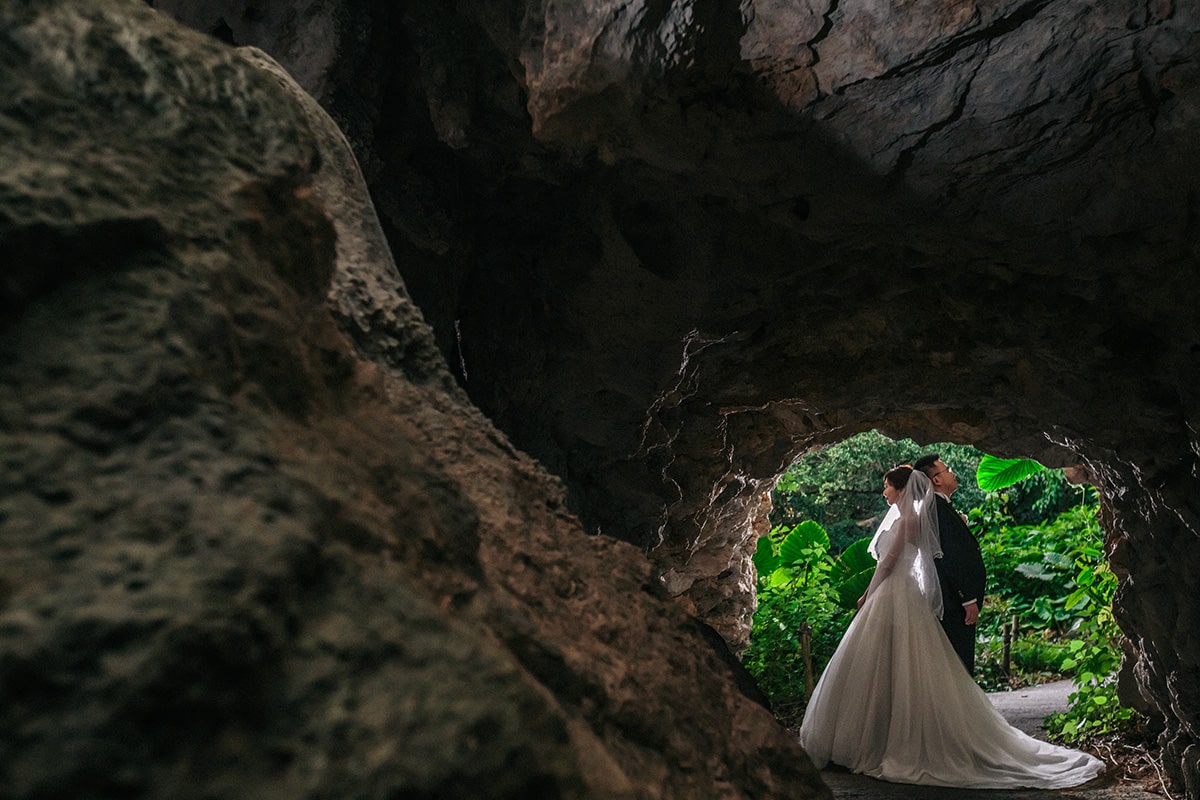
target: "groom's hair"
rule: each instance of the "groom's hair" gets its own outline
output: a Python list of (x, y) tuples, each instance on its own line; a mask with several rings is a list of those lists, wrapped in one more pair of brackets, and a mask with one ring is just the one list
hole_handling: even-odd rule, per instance
[(929, 453), (919, 458), (914, 464), (914, 469), (920, 470), (928, 476), (937, 461), (940, 460), (940, 455), (936, 453)]

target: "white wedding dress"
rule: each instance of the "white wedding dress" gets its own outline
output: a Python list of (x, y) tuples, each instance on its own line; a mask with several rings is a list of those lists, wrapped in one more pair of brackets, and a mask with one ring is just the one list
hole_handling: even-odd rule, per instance
[(915, 471), (871, 546), (880, 563), (865, 602), (848, 629), (813, 692), (800, 732), (800, 742), (819, 770), (831, 761), (856, 772), (894, 783), (993, 789), (1070, 787), (1084, 783), (1103, 772), (1103, 763), (1090, 755), (1034, 739), (1006, 723), (965, 669), (939, 625), (941, 599), (930, 558), (917, 544), (923, 541), (918, 519), (922, 508), (932, 511), (933, 497), (926, 476)]

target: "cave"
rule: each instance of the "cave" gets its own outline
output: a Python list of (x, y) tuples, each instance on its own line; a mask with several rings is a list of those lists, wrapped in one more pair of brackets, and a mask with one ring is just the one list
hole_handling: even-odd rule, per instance
[(737, 665), (754, 608), (753, 554), (776, 478), (800, 455), (870, 428), (920, 442), (953, 441), (1075, 469), (1101, 490), (1107, 554), (1122, 580), (1113, 608), (1130, 643), (1123, 671), (1126, 699), (1161, 720), (1164, 764), (1177, 791), (1200, 799), (1200, 609), (1188, 591), (1200, 566), (1197, 435), (1200, 10), (1171, 0), (936, 2), (628, 0), (576, 4), (533, 0), (386, 3), (382, 0), (56, 0), (0, 6), (0, 458), (0, 782), (13, 797), (311, 797), (674, 798), (829, 797), (829, 791)]

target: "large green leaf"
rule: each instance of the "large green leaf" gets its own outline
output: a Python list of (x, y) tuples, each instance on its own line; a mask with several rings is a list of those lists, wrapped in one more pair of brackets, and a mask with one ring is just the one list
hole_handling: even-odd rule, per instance
[(802, 522), (793, 528), (780, 545), (780, 563), (787, 565), (799, 563), (808, 564), (827, 553), (830, 545), (830, 539), (824, 528), (812, 520)]
[(866, 590), (875, 570), (876, 562), (868, 552), (870, 536), (855, 541), (835, 560), (830, 573), (830, 580), (836, 594), (839, 606), (850, 609), (855, 608), (858, 599)]
[(873, 572), (876, 562), (868, 552), (870, 537), (864, 537), (852, 543), (837, 557), (830, 571), (830, 580), (835, 585), (865, 570)]
[(774, 545), (769, 536), (763, 536), (758, 540), (757, 548), (752, 560), (759, 576), (764, 577), (770, 575), (779, 565), (779, 558), (775, 551)]
[(835, 587), (838, 605), (847, 609), (855, 609), (858, 600), (866, 590), (869, 585), (874, 573), (874, 566), (851, 575)]
[(791, 584), (794, 579), (794, 577), (789, 569), (777, 568), (766, 575), (765, 584), (768, 589), (780, 589), (786, 587)]
[(1002, 459), (986, 454), (980, 459), (976, 477), (980, 489), (984, 491), (999, 491), (1017, 483), (1047, 468), (1032, 459)]

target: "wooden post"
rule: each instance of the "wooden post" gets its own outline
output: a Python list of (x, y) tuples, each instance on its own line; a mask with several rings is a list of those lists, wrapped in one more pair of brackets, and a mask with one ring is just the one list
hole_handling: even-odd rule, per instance
[(799, 631), (800, 635), (802, 656), (804, 667), (804, 678), (805, 692), (806, 699), (811, 698), (814, 688), (813, 668), (811, 650), (811, 639), (812, 627), (805, 621), (800, 624)]
[(1010, 673), (1011, 631), (1009, 624), (1002, 626), (1002, 642), (1001, 671), (1004, 676), (1008, 677)]
[(1003, 643), (1002, 656), (1002, 671), (1005, 676), (1011, 675), (1011, 650), (1017, 639), (1019, 627), (1017, 615), (1013, 615), (1009, 624), (1003, 626), (1002, 643)]
[(1010, 640), (1013, 646), (1015, 646), (1019, 635), (1019, 627), (1018, 616), (1014, 614), (1011, 618), (1010, 627)]

